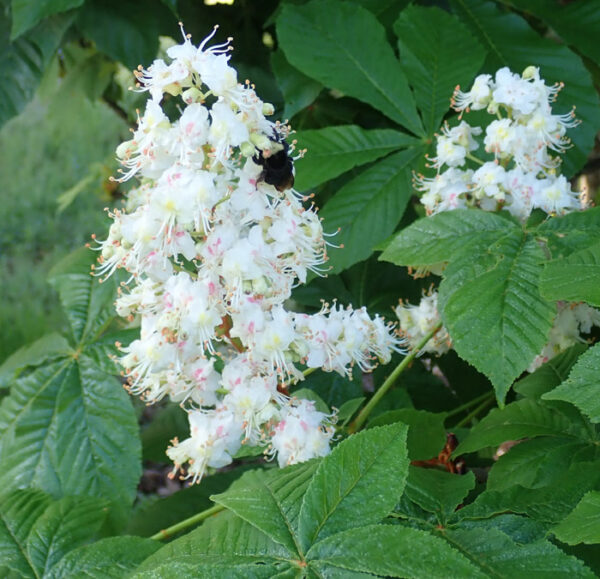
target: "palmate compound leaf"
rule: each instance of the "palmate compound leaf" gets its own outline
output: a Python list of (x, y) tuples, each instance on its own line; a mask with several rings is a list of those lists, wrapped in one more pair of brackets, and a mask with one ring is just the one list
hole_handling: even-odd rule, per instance
[(107, 372), (116, 373), (116, 368), (97, 361), (108, 357), (112, 349), (107, 345), (122, 333), (94, 341), (110, 320), (115, 287), (108, 284), (98, 287), (98, 281), (89, 275), (89, 266), (93, 255), (88, 251), (84, 260), (78, 252), (55, 269), (55, 281), (71, 325), (71, 350), (24, 372), (12, 383), (10, 393), (2, 402), (0, 409), (0, 492), (27, 487), (40, 488), (56, 497), (81, 494), (109, 499), (117, 507), (110, 512), (111, 523), (118, 526), (125, 522), (126, 513), (134, 499), (136, 486), (141, 472), (138, 427), (131, 401), (116, 378)]
[(543, 400), (560, 400), (572, 403), (594, 423), (600, 423), (600, 384), (598, 378), (598, 369), (600, 365), (600, 344), (596, 344), (580, 357), (573, 367), (568, 379), (554, 389), (542, 396)]
[(600, 306), (600, 242), (571, 254), (569, 256), (546, 263), (540, 281), (540, 291), (545, 298), (551, 300), (562, 300), (575, 302), (584, 301), (594, 306)]
[(572, 512), (555, 527), (551, 530), (559, 540), (570, 545), (581, 543), (592, 544), (600, 544), (600, 492), (596, 491), (591, 491), (584, 495), (584, 496)]
[(456, 86), (470, 84), (486, 58), (486, 52), (482, 46), (469, 31), (465, 25), (454, 16), (438, 8), (432, 7), (428, 8), (412, 5), (403, 10), (393, 28), (398, 38), (402, 67), (415, 94), (417, 105), (421, 113), (427, 134), (432, 135), (438, 130), (443, 117), (450, 107), (450, 99)]
[(545, 345), (556, 310), (555, 304), (548, 302), (540, 296), (538, 286), (544, 255), (537, 241), (518, 228), (513, 230), (491, 246), (483, 246), (477, 242), (465, 247), (449, 264), (444, 272), (444, 279), (440, 287), (439, 305), (444, 323), (450, 334), (454, 348), (460, 356), (488, 376), (494, 387), (499, 404), (503, 405), (507, 393), (512, 383), (531, 363)]
[(338, 231), (333, 241), (342, 248), (330, 250), (328, 265), (331, 269), (331, 273), (338, 273), (369, 257), (377, 244), (387, 238), (394, 230), (401, 219), (412, 193), (411, 180), (411, 162), (422, 156), (423, 148), (411, 148), (393, 154), (378, 162), (342, 187), (324, 206), (319, 215), (324, 220), (325, 228), (332, 232)]
[(417, 135), (423, 135), (423, 129), (418, 116), (414, 99), (401, 66), (386, 38), (385, 29), (371, 12), (355, 4), (338, 2), (334, 0), (318, 0), (302, 5), (284, 4), (277, 21), (277, 33), (279, 42), (289, 62), (305, 74), (327, 86), (371, 105), (393, 120)]
[(590, 74), (582, 62), (580, 57), (566, 47), (549, 38), (543, 38), (531, 28), (525, 19), (513, 12), (501, 11), (495, 3), (487, 0), (452, 0), (451, 5), (456, 13), (483, 45), (488, 54), (484, 68), (484, 72), (493, 73), (501, 67), (508, 66), (515, 73), (522, 73), (525, 68), (532, 65), (539, 67), (541, 76), (549, 84), (564, 82), (564, 88), (560, 93), (558, 101), (552, 108), (558, 113), (568, 113), (575, 104), (578, 118), (582, 121), (581, 125), (569, 131), (569, 136), (573, 142), (573, 147), (567, 150), (564, 156), (564, 172), (569, 176), (573, 175), (585, 162), (593, 146), (595, 136), (600, 128), (600, 102)]
[(55, 502), (48, 494), (33, 489), (14, 491), (4, 496), (0, 503), (0, 573), (4, 576), (10, 570), (23, 577), (46, 577), (51, 570), (67, 553), (90, 539), (96, 534), (107, 514), (104, 502), (85, 497), (65, 497)]
[(346, 172), (355, 167), (368, 163), (399, 149), (411, 147), (415, 147), (420, 144), (419, 140), (402, 132), (391, 129), (364, 129), (355, 125), (340, 125), (311, 130), (298, 131), (293, 137), (298, 141), (297, 148), (301, 150), (306, 149), (306, 154), (295, 162), (296, 174), (294, 187), (300, 191), (306, 191)]

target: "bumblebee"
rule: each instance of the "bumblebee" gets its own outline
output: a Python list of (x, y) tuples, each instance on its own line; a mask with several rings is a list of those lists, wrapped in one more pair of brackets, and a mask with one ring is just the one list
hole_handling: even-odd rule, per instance
[(259, 176), (258, 181), (262, 181), (275, 187), (278, 191), (282, 192), (293, 187), (294, 183), (294, 168), (293, 161), (289, 154), (290, 152), (290, 146), (282, 135), (277, 133), (269, 139), (276, 145), (266, 154), (259, 150), (258, 154), (253, 157), (253, 161), (264, 168)]

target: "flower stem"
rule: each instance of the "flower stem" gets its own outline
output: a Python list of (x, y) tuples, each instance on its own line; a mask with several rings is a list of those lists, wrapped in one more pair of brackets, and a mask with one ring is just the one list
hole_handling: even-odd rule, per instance
[(480, 165), (484, 165), (486, 163), (480, 159), (469, 153), (467, 153), (466, 158)]
[(494, 401), (493, 392), (491, 396), (490, 396), (470, 412), (469, 414), (456, 424), (454, 428), (459, 428), (464, 426), (470, 422), (483, 410), (491, 403)]
[(446, 419), (456, 415), (473, 406), (483, 401), (493, 397), (493, 392), (487, 392), (457, 407), (446, 413)]
[(400, 375), (411, 363), (419, 354), (428, 342), (437, 332), (443, 326), (441, 321), (433, 329), (398, 365), (360, 412), (356, 419), (348, 426), (348, 432), (352, 434), (361, 428), (369, 415), (382, 398), (396, 381)]
[(175, 534), (181, 531), (189, 528), (201, 522), (207, 518), (225, 509), (225, 507), (216, 503), (214, 506), (197, 514), (158, 532), (150, 537), (150, 539), (157, 540), (162, 540), (170, 538)]

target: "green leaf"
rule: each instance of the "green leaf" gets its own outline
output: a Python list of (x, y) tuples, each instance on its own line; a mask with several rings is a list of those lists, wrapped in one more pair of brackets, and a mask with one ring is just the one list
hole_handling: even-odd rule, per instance
[(580, 543), (593, 544), (600, 544), (600, 492), (596, 491), (591, 491), (585, 495), (573, 511), (558, 525), (551, 530), (559, 540), (565, 543), (572, 545)]
[(346, 172), (355, 167), (366, 164), (401, 148), (418, 146), (419, 141), (413, 137), (401, 132), (390, 129), (363, 129), (355, 125), (328, 126), (322, 129), (299, 131), (294, 135), (298, 142), (297, 149), (307, 149), (306, 155), (295, 162), (296, 173), (295, 180), (295, 188), (301, 191), (306, 191)]
[(512, 383), (531, 363), (545, 345), (556, 310), (555, 305), (546, 301), (539, 295), (538, 282), (544, 256), (536, 240), (528, 237), (519, 229), (514, 230), (491, 246), (473, 244), (467, 247), (446, 268), (440, 290), (440, 307), (443, 321), (451, 336), (455, 350), (463, 358), (488, 377), (493, 384), (498, 402), (501, 406)]
[(483, 246), (491, 245), (509, 233), (520, 229), (515, 223), (498, 215), (488, 212), (473, 210), (453, 210), (418, 220), (397, 234), (379, 258), (384, 261), (389, 261), (397, 265), (415, 266), (430, 265), (450, 260), (455, 254), (474, 241)]
[(9, 39), (10, 21), (7, 15), (7, 10), (1, 9), (0, 14), (0, 77), (4, 80), (0, 84), (0, 126), (23, 110), (25, 106), (32, 98), (45, 70), (59, 45), (66, 30), (72, 22), (72, 17), (68, 15), (57, 15), (45, 20), (28, 33), (10, 44)]
[(587, 248), (600, 240), (600, 207), (596, 207), (585, 210), (569, 213), (563, 216), (548, 217), (537, 229), (537, 234), (544, 239), (550, 250), (553, 259), (565, 257), (575, 251)]
[(12, 21), (11, 40), (15, 39), (32, 28), (41, 21), (53, 15), (79, 7), (84, 3), (84, 0), (47, 0), (32, 2), (29, 0), (11, 0), (12, 14)]
[(501, 491), (493, 490), (488, 490), (480, 494), (474, 502), (457, 511), (454, 517), (461, 520), (468, 519), (483, 519), (503, 513), (513, 513), (526, 514), (538, 521), (556, 524), (566, 517), (575, 507), (577, 503), (586, 492), (597, 489), (600, 482), (600, 472), (597, 467), (597, 462), (576, 462), (565, 468), (560, 475), (552, 478), (552, 482), (539, 488), (526, 488), (517, 483)]
[(560, 400), (572, 403), (584, 413), (594, 423), (600, 423), (600, 386), (598, 380), (598, 370), (600, 362), (600, 344), (596, 344), (579, 358), (566, 381), (541, 397), (546, 400)]
[(313, 103), (323, 88), (320, 83), (311, 79), (289, 64), (281, 50), (277, 50), (271, 54), (271, 68), (284, 97), (285, 105), (283, 113), (285, 118), (290, 119), (297, 113)]
[(385, 29), (371, 12), (357, 5), (329, 0), (320, 0), (301, 5), (284, 4), (277, 22), (277, 33), (279, 42), (289, 62), (305, 74), (327, 86), (364, 102), (378, 109), (391, 119), (418, 135), (423, 135), (423, 130), (417, 114), (415, 103), (402, 68), (386, 38)]
[(49, 570), (61, 560), (65, 554), (92, 538), (99, 530), (106, 516), (106, 510), (105, 503), (96, 499), (81, 497), (67, 497), (51, 504), (33, 526), (27, 540), (27, 553), (39, 576), (45, 577)]
[(494, 463), (489, 473), (487, 488), (491, 490), (503, 491), (517, 484), (527, 488), (539, 488), (552, 484), (557, 479), (561, 477), (574, 461), (592, 461), (600, 454), (595, 445), (570, 438), (550, 437), (543, 437), (523, 441), (511, 448)]
[(90, 274), (90, 268), (96, 257), (88, 248), (81, 248), (68, 255), (51, 269), (49, 276), (49, 281), (59, 293), (60, 300), (69, 321), (73, 339), (77, 344), (96, 339), (108, 324), (115, 316), (114, 309), (112, 305), (116, 296), (117, 278), (112, 276), (102, 283), (95, 277)]
[(9, 387), (13, 379), (24, 369), (29, 366), (36, 366), (48, 360), (58, 357), (62, 357), (73, 350), (66, 339), (58, 333), (54, 332), (44, 336), (32, 343), (24, 346), (19, 349), (6, 359), (0, 367), (0, 387)]
[(92, 579), (121, 579), (133, 571), (147, 558), (158, 550), (162, 546), (159, 542), (138, 537), (126, 536), (119, 536), (102, 539), (94, 543), (79, 547), (70, 552), (44, 577), (48, 579), (62, 579), (68, 577), (84, 577)]
[(569, 44), (573, 46), (579, 51), (597, 63), (600, 62), (600, 48), (596, 40), (596, 35), (600, 27), (600, 14), (594, 2), (583, 0), (562, 4), (556, 0), (550, 4), (547, 0), (517, 0), (519, 1), (506, 2), (512, 5), (520, 11), (532, 14), (544, 21)]
[(546, 538), (549, 524), (534, 520), (528, 517), (514, 514), (500, 514), (492, 518), (477, 520), (460, 520), (459, 529), (482, 529), (486, 530), (491, 528), (500, 530), (507, 535), (514, 541), (522, 544), (535, 542)]
[(497, 529), (483, 529), (458, 529), (445, 531), (445, 536), (450, 543), (474, 562), (489, 576), (510, 579), (529, 576), (538, 578), (565, 577), (591, 578), (595, 576), (581, 561), (567, 555), (549, 542), (544, 540), (522, 545), (514, 542), (509, 536)]
[(510, 12), (501, 12), (494, 3), (484, 0), (452, 0), (451, 4), (460, 17), (477, 37), (488, 52), (485, 68), (486, 72), (492, 73), (500, 67), (507, 66), (517, 73), (521, 73), (527, 66), (534, 65), (540, 67), (540, 73), (547, 83), (564, 82), (565, 86), (561, 92), (557, 104), (552, 108), (560, 114), (570, 111), (573, 106), (577, 105), (577, 117), (582, 121), (581, 125), (568, 132), (574, 146), (564, 154), (564, 170), (568, 176), (573, 175), (584, 163), (593, 147), (595, 135), (600, 128), (600, 100), (594, 88), (591, 76), (578, 56), (566, 47), (548, 38), (541, 38), (522, 17)]
[(390, 512), (399, 499), (404, 488), (409, 461), (407, 456), (406, 441), (407, 427), (401, 423), (367, 430), (354, 435), (340, 444), (330, 455), (322, 460), (304, 495), (299, 517), (298, 528), (301, 545), (306, 549), (313, 543), (337, 532), (358, 526), (378, 522)]
[(388, 237), (394, 230), (401, 219), (407, 204), (412, 194), (411, 181), (411, 163), (424, 152), (419, 148), (412, 148), (394, 154), (378, 162), (341, 188), (325, 205), (319, 214), (324, 223), (325, 229), (333, 232), (339, 230), (334, 238), (335, 242), (340, 248), (329, 253), (328, 265), (333, 273), (339, 273), (354, 264), (367, 258), (372, 254), (374, 246)]
[(433, 7), (429, 8), (412, 5), (402, 11), (394, 26), (394, 30), (398, 38), (402, 67), (415, 94), (415, 99), (422, 116), (427, 134), (432, 135), (439, 127), (443, 117), (450, 107), (450, 102), (454, 89), (458, 85), (469, 85), (483, 64), (486, 54), (482, 46), (471, 34), (464, 24), (446, 11)]
[(34, 525), (51, 503), (51, 498), (45, 493), (31, 489), (24, 491), (20, 490), (3, 495), (0, 501), (0, 569), (9, 569), (21, 577), (37, 577), (35, 565), (31, 560), (27, 552), (27, 539)]
[(600, 242), (590, 247), (576, 252), (564, 258), (546, 263), (540, 279), (540, 291), (545, 298), (550, 300), (583, 301), (595, 306), (600, 306)]
[(401, 422), (409, 426), (407, 441), (408, 454), (411, 460), (426, 460), (437, 456), (444, 446), (446, 439), (446, 430), (444, 426), (445, 414), (435, 413), (409, 408), (404, 408), (385, 412), (381, 414), (368, 423), (368, 428)]
[(307, 486), (316, 468), (316, 462), (311, 462), (286, 469), (269, 473), (254, 471), (245, 474), (236, 487), (222, 494), (210, 497), (217, 503), (226, 507), (238, 516), (269, 536), (272, 540), (287, 548), (291, 557), (299, 552), (298, 540), (289, 515), (296, 512), (297, 508), (289, 510), (290, 504), (300, 500), (301, 495), (298, 494), (298, 480), (305, 481), (304, 488)]
[(573, 427), (568, 417), (556, 410), (536, 401), (529, 399), (524, 399), (507, 405), (504, 409), (494, 409), (476, 425), (472, 428), (467, 437), (459, 445), (453, 455), (469, 453), (484, 448), (498, 445), (507, 440), (515, 440), (527, 437), (544, 436), (563, 437), (570, 434)]
[(87, 37), (94, 41), (98, 49), (113, 59), (121, 62), (131, 69), (136, 68), (139, 64), (149, 66), (158, 52), (161, 17), (165, 17), (165, 12), (160, 11), (161, 3), (157, 1), (146, 2), (142, 10), (139, 4), (130, 0), (125, 2), (118, 0), (88, 0), (78, 15), (77, 25)]
[(526, 376), (515, 383), (514, 390), (521, 395), (529, 398), (538, 399), (545, 393), (551, 390), (567, 379), (569, 372), (578, 359), (587, 349), (587, 344), (578, 343), (552, 358), (537, 369), (533, 373)]
[(346, 577), (349, 570), (364, 572), (379, 576), (396, 577), (438, 578), (453, 577), (484, 577), (469, 560), (441, 539), (423, 531), (397, 525), (371, 525), (349, 530), (338, 533), (319, 542), (309, 550), (309, 566), (318, 569), (320, 576)]
[(168, 544), (144, 561), (133, 577), (138, 578), (146, 577), (171, 579), (175, 576), (186, 577), (272, 577), (290, 567), (289, 551), (253, 526), (228, 511), (217, 514), (197, 529)]
[(475, 478), (472, 471), (465, 475), (452, 474), (443, 471), (410, 466), (406, 487), (406, 496), (425, 510), (436, 514), (440, 523), (444, 525), (447, 517), (451, 515), (475, 485)]
[(0, 488), (7, 490), (29, 486), (42, 489), (56, 496), (82, 494), (109, 499), (120, 507), (113, 514), (116, 522), (121, 523), (135, 496), (135, 491), (141, 470), (139, 462), (140, 450), (137, 421), (129, 398), (118, 381), (101, 373), (83, 352), (79, 357), (66, 358), (42, 366), (16, 382), (0, 408), (0, 461), (3, 467), (0, 473)]

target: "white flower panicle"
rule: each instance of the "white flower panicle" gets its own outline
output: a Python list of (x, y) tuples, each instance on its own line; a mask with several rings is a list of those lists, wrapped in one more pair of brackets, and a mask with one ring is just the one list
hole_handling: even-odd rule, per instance
[[(399, 321), (399, 332), (411, 349), (416, 348), (427, 335), (431, 333), (440, 322), (441, 318), (437, 307), (438, 299), (438, 292), (430, 290), (428, 294), (424, 294), (418, 305), (406, 304), (401, 300), (395, 311)], [(439, 355), (447, 353), (452, 348), (452, 342), (446, 329), (443, 325), (422, 348), (421, 352)]]
[[(129, 192), (124, 209), (110, 212), (113, 221), (107, 239), (99, 243), (100, 256), (96, 274), (106, 277), (121, 267), (131, 275), (116, 301), (117, 312), (124, 317), (140, 316), (140, 337), (121, 351), (129, 390), (151, 403), (166, 397), (183, 405), (189, 412), (190, 438), (173, 444), (167, 452), (177, 468), (187, 463), (187, 476), (199, 481), (207, 468), (228, 465), (242, 444), (264, 445), (281, 466), (327, 454), (333, 433), (332, 421), (310, 403), (287, 397), (287, 385), (303, 378), (302, 368), (319, 368), (349, 376), (353, 363), (368, 372), (380, 361), (386, 363), (401, 344), (392, 326), (378, 317), (370, 318), (366, 310), (324, 306), (321, 312), (311, 315), (288, 312), (283, 305), (297, 284), (305, 282), (308, 271), (320, 273), (327, 258), (322, 226), (314, 208), (303, 206), (303, 198), (291, 188), (293, 142), (288, 146), (289, 127), (266, 120), (274, 107), (261, 101), (250, 83), (238, 84), (236, 71), (228, 64), (231, 41), (209, 47), (214, 31), (197, 48), (185, 34), (183, 43), (167, 50), (171, 63), (156, 59), (150, 67), (136, 71), (139, 89), (151, 95), (131, 139), (118, 147), (117, 154), (123, 165), (120, 182), (137, 176), (140, 185)], [(179, 119), (170, 120), (161, 107), (164, 94), (181, 98)], [(288, 169), (282, 183), (269, 172), (273, 155)]]
[(586, 343), (580, 334), (588, 334), (593, 326), (600, 327), (600, 311), (584, 303), (571, 303), (559, 301), (557, 305), (557, 313), (548, 340), (541, 353), (537, 356), (527, 371), (532, 372), (549, 360), (577, 343)]
[[(561, 214), (582, 208), (582, 203), (565, 178), (559, 174), (560, 155), (571, 145), (565, 131), (579, 124), (573, 110), (566, 114), (552, 114), (552, 104), (563, 85), (548, 86), (540, 76), (538, 68), (530, 66), (520, 76), (503, 67), (497, 71), (494, 78), (488, 74), (477, 76), (470, 91), (463, 92), (457, 87), (451, 101), (453, 108), (461, 112), (460, 123), (452, 128), (446, 123), (437, 137), (436, 156), (429, 160), (438, 173), (433, 177), (415, 176), (415, 188), (422, 193), (421, 202), (431, 214), (458, 208), (475, 207), (491, 211), (505, 209), (522, 221), (526, 220), (534, 209), (540, 209), (549, 214)], [(462, 117), (463, 112), (484, 109), (495, 118), (485, 128), (469, 125)]]
[[(533, 372), (543, 364), (570, 347), (578, 343), (586, 343), (581, 334), (588, 334), (594, 326), (600, 327), (600, 311), (584, 303), (572, 303), (560, 301), (557, 304), (557, 313), (547, 343), (528, 368), (527, 372)], [(399, 321), (399, 333), (404, 339), (410, 349), (414, 349), (439, 323), (441, 319), (438, 309), (438, 293), (430, 289), (429, 293), (425, 294), (418, 305), (405, 304), (401, 301), (395, 311)], [(451, 338), (443, 325), (422, 349), (420, 353), (430, 353), (438, 356), (446, 353), (453, 347)]]

